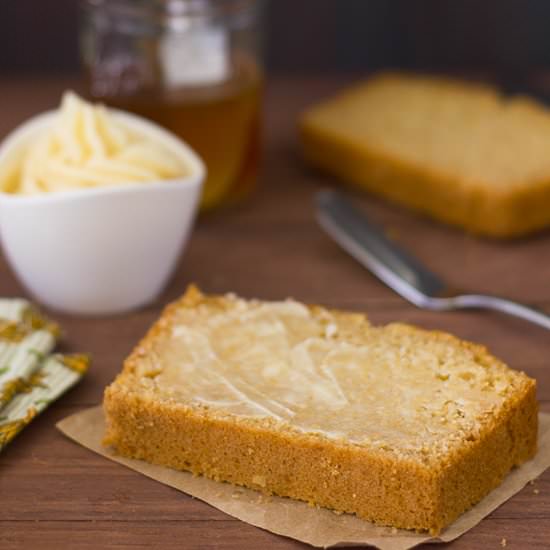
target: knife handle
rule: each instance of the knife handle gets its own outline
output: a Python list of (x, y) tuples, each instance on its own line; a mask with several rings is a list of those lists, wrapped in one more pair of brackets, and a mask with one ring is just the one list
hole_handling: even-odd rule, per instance
[(527, 321), (550, 330), (550, 316), (544, 312), (529, 306), (507, 299), (496, 296), (477, 294), (464, 294), (448, 299), (453, 301), (455, 307), (462, 308), (475, 308), (495, 310)]

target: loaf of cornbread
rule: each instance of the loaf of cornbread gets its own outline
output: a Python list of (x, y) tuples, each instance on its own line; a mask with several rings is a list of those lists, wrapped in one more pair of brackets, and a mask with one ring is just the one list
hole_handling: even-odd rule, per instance
[(301, 137), (305, 158), (314, 165), (341, 179), (444, 222), (460, 226), (471, 232), (494, 237), (510, 237), (522, 235), (550, 225), (550, 110), (526, 97), (504, 97), (490, 86), (434, 77), (395, 73), (382, 73), (343, 92), (338, 95), (307, 110), (300, 121)]
[(122, 372), (106, 390), (104, 404), (107, 421), (106, 443), (121, 455), (192, 472), (212, 478), (354, 514), (380, 524), (437, 533), (499, 484), (510, 470), (533, 456), (537, 442), (537, 406), (534, 380), (505, 366), (483, 348), (440, 332), (430, 332), (402, 324), (373, 327), (362, 314), (335, 311), (290, 300), (279, 302), (246, 301), (233, 295), (208, 296), (191, 286), (180, 300), (169, 306), (128, 358)]

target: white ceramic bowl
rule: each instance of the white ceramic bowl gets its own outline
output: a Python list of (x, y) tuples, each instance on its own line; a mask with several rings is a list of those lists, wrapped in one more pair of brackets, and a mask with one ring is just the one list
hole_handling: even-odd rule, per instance
[[(42, 303), (52, 308), (74, 314), (112, 314), (124, 312), (146, 304), (158, 295), (172, 274), (189, 236), (196, 212), (205, 171), (204, 163), (188, 146), (171, 133), (144, 119), (124, 112), (112, 110), (113, 114), (128, 126), (154, 134), (179, 154), (190, 170), (190, 175), (183, 178), (149, 183), (86, 189), (29, 196), (14, 195), (0, 192), (0, 237), (6, 257), (25, 287)], [(7, 137), (0, 146), (0, 164), (24, 146), (41, 130), (51, 123), (55, 113), (49, 112), (30, 119)]]

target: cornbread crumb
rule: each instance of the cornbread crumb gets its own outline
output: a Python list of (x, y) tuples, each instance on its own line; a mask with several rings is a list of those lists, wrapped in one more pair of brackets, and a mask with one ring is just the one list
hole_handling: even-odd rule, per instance
[[(106, 441), (121, 455), (140, 459), (274, 494), (304, 500), (311, 506), (352, 513), (379, 524), (436, 534), (498, 485), (511, 468), (532, 457), (536, 449), (537, 409), (534, 380), (509, 368), (488, 353), (486, 349), (439, 332), (429, 332), (398, 323), (376, 328), (361, 314), (327, 310), (319, 306), (308, 307), (295, 301), (275, 302), (246, 301), (234, 296), (206, 296), (192, 286), (180, 300), (168, 307), (124, 365), (124, 370), (106, 390), (104, 404), (107, 421)], [(154, 366), (159, 372), (155, 377), (143, 376)], [(337, 331), (326, 334), (326, 325), (334, 324)], [(233, 498), (240, 498), (242, 491), (235, 490)]]
[(506, 538), (502, 538), (500, 542), (500, 543), (502, 547), (506, 547), (507, 545), (507, 540)]
[(258, 485), (262, 487), (266, 487), (266, 478), (263, 476), (256, 475), (252, 476), (252, 483)]
[(538, 494), (540, 493), (539, 489), (535, 488), (533, 491), (533, 493), (537, 495)]

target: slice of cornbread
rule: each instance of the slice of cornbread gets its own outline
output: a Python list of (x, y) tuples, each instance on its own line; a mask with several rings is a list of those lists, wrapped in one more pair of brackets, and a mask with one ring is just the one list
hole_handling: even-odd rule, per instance
[(500, 483), (509, 470), (532, 457), (536, 450), (537, 410), (534, 380), (505, 366), (483, 348), (440, 332), (430, 332), (401, 324), (373, 327), (363, 315), (329, 310), (292, 301), (276, 302), (246, 301), (233, 295), (206, 296), (191, 286), (183, 297), (168, 308), (126, 361), (123, 371), (106, 390), (104, 404), (108, 426), (105, 439), (118, 453), (225, 481), (351, 513), (377, 523), (437, 533)]
[(441, 78), (395, 73), (382, 73), (341, 93), (335, 97), (310, 108), (303, 116), (300, 123), (303, 151), (308, 161), (344, 180), (438, 219), (480, 234), (496, 237), (512, 237), (550, 226), (550, 110), (525, 97), (502, 97), (493, 87)]

